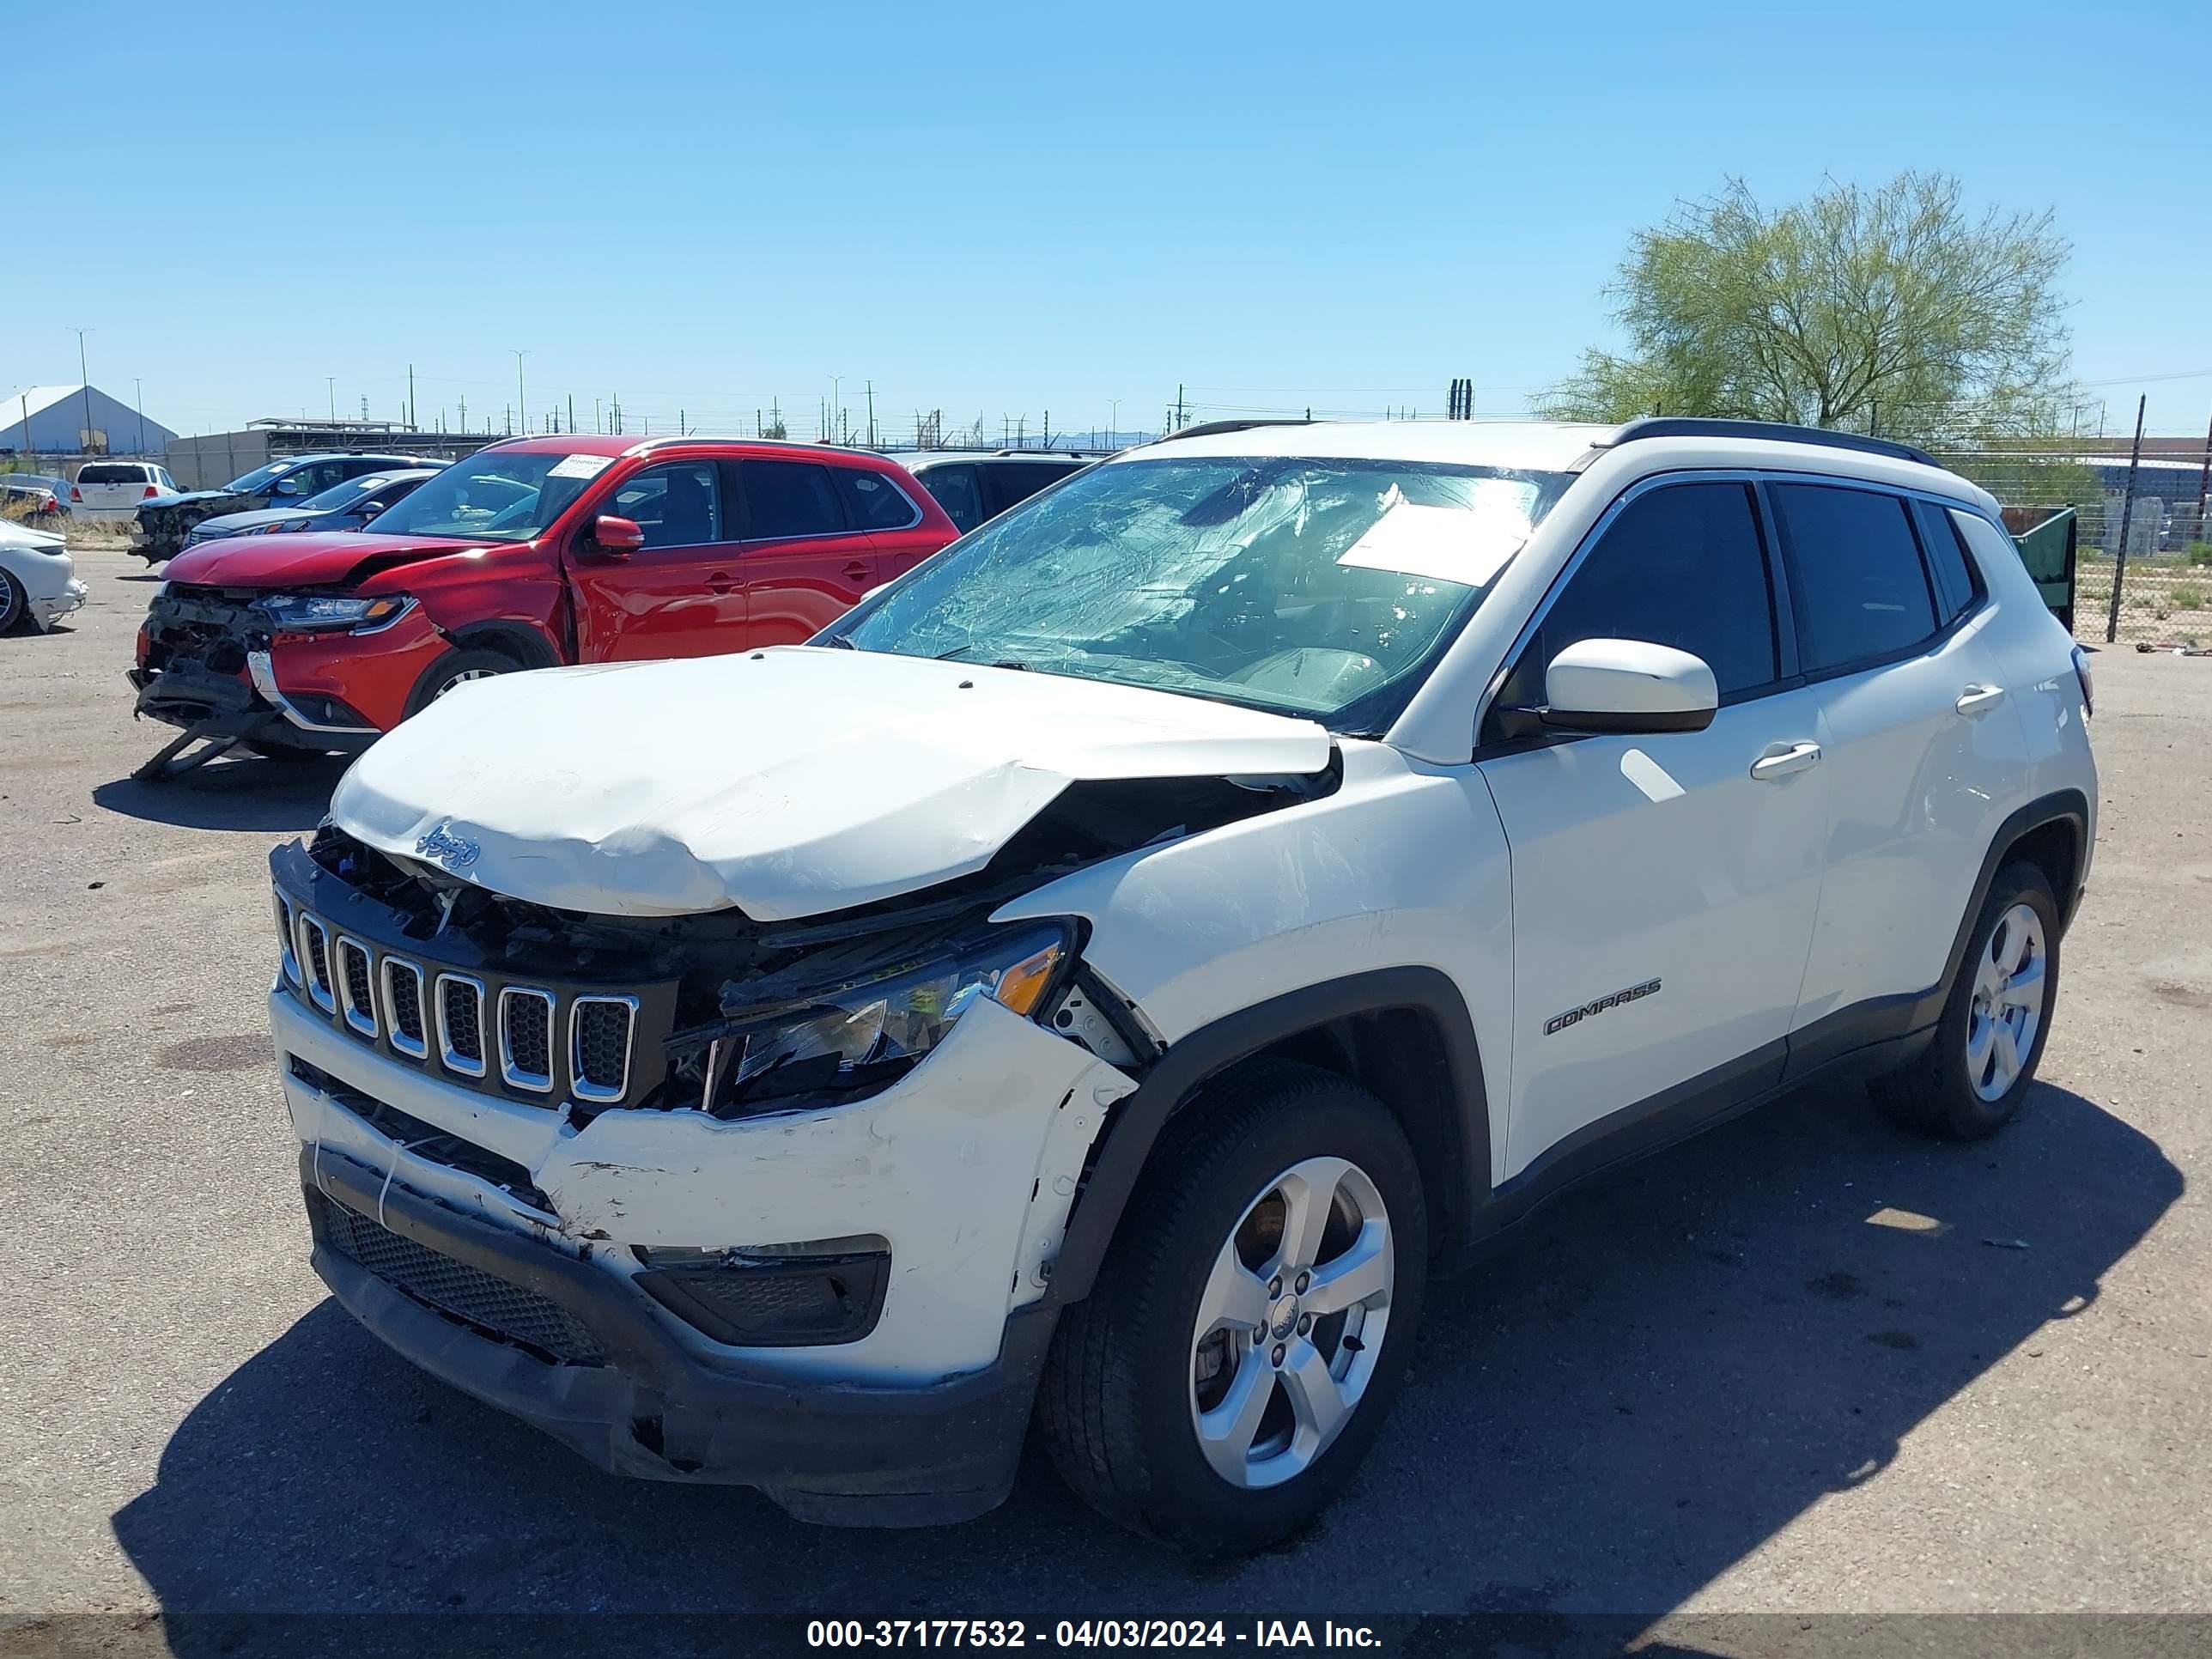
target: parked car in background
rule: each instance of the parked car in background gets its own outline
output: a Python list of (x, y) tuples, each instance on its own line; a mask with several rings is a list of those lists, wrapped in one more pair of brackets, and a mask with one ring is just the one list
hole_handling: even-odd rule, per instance
[(995, 453), (929, 451), (894, 456), (931, 494), (963, 534), (1049, 485), (1094, 463), (1098, 457), (1077, 453), (1004, 451)]
[(205, 520), (224, 514), (300, 505), (345, 480), (372, 472), (436, 465), (423, 457), (385, 453), (366, 454), (333, 453), (283, 458), (266, 464), (216, 489), (160, 495), (145, 501), (136, 509), (130, 538), (133, 550), (153, 564), (170, 558), (183, 549), (191, 527)]
[(119, 521), (130, 519), (143, 501), (162, 495), (179, 494), (174, 480), (164, 465), (143, 459), (88, 461), (80, 466), (70, 483), (70, 499), (73, 511), (93, 522)]
[[(969, 534), (800, 648), (471, 684), (377, 744), (339, 781), (320, 831), (276, 850), (270, 1021), (319, 1275), (368, 1330), (432, 1374), (621, 1474), (750, 1485), (808, 1520), (903, 1525), (969, 1519), (1002, 1499), (1031, 1438), (1104, 1515), (1206, 1556), (1265, 1548), (1315, 1519), (1368, 1455), (1413, 1354), (1431, 1268), (1464, 1265), (1576, 1182), (1817, 1081), (1860, 1079), (1904, 1126), (1954, 1141), (1998, 1133), (2027, 1097), (2060, 995), (2062, 940), (2089, 875), (2098, 805), (2086, 658), (2043, 605), (1985, 491), (1903, 444), (1759, 422), (1653, 418), (1621, 426), (1456, 422), (1200, 426), (1105, 462)], [(1764, 1136), (1698, 1168), (1751, 1185)], [(2081, 1185), (2062, 1153), (2041, 1176), (2060, 1214)], [(1427, 1408), (1480, 1412), (1480, 1390), (1441, 1388)], [(1492, 1360), (1541, 1372), (1563, 1357), (1521, 1350)], [(1516, 1287), (1545, 1267), (1528, 1251), (1500, 1275)]]
[(217, 515), (195, 525), (185, 538), (187, 547), (236, 535), (256, 535), (320, 531), (359, 531), (441, 469), (426, 466), (398, 471), (374, 472), (345, 481), (295, 506)]
[(26, 521), (53, 520), (70, 516), (68, 483), (58, 477), (23, 472), (0, 473), (0, 514)]
[(228, 537), (181, 552), (151, 603), (131, 676), (140, 713), (185, 731), (147, 770), (168, 764), (194, 735), (270, 751), (356, 751), (456, 685), (495, 675), (557, 665), (699, 656), (809, 639), (874, 586), (905, 572), (957, 536), (945, 512), (896, 465), (869, 453), (762, 441), (576, 435), (509, 440), (441, 470), (362, 532)]
[(0, 520), (0, 635), (12, 631), (26, 618), (42, 630), (82, 606), (88, 593), (87, 585), (75, 578), (73, 563), (63, 537)]

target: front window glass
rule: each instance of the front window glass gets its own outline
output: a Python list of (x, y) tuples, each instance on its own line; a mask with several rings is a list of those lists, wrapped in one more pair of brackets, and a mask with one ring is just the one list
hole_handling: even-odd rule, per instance
[(830, 630), (860, 649), (1003, 665), (1167, 690), (1322, 720), (1342, 731), (1380, 731), (1472, 614), (1534, 526), (1571, 481), (1566, 474), (1388, 460), (1162, 457), (1097, 467), (981, 527)]
[(638, 523), (647, 548), (702, 545), (723, 541), (717, 469), (711, 461), (679, 462), (647, 469), (624, 481), (605, 511)]
[(487, 450), (453, 464), (371, 523), (377, 533), (520, 542), (532, 538), (548, 528), (610, 462), (604, 456)]

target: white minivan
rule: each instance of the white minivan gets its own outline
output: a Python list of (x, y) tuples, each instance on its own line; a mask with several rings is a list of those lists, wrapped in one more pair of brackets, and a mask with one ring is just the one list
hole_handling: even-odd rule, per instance
[(160, 495), (180, 493), (166, 467), (149, 460), (92, 460), (82, 465), (72, 481), (69, 505), (72, 514), (95, 522), (128, 520), (143, 501)]

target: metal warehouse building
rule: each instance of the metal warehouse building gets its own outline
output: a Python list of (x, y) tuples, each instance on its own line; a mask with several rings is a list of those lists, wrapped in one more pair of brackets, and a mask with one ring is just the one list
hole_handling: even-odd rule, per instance
[(0, 451), (22, 454), (163, 454), (177, 434), (94, 386), (70, 385), (32, 387), (9, 393), (0, 405)]

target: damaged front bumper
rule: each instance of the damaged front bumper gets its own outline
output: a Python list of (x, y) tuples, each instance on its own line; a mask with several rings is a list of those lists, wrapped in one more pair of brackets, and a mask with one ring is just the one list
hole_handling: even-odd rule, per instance
[(72, 614), (83, 606), (88, 595), (88, 588), (82, 580), (72, 578), (58, 594), (29, 597), (27, 603), (30, 616), (40, 629), (48, 629), (57, 622)]
[[(1093, 1139), (1133, 1080), (1079, 1046), (987, 1000), (977, 1003), (913, 1073), (863, 1101), (736, 1119), (640, 1104), (585, 1112), (553, 1096), (537, 1104), (441, 1076), (438, 1050), (412, 1061), (364, 1035), (361, 1005), (342, 991), (328, 1011), (281, 977), (269, 1004), (282, 1078), (298, 1139), (319, 1273), (348, 1310), (388, 1344), (453, 1386), (535, 1424), (603, 1468), (630, 1475), (753, 1485), (803, 1519), (863, 1524), (934, 1524), (982, 1513), (1009, 1490), (1054, 1314), (1042, 1301)], [(667, 1262), (757, 1261), (866, 1237), (884, 1256), (866, 1320), (833, 1340), (750, 1343), (650, 1286)], [(378, 957), (364, 981), (380, 983), (384, 945), (421, 957), (424, 945), (383, 939), (368, 902), (332, 903), (319, 882), (287, 896), (331, 916), (335, 944)]]

